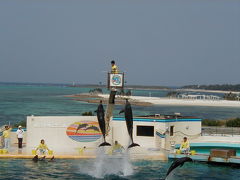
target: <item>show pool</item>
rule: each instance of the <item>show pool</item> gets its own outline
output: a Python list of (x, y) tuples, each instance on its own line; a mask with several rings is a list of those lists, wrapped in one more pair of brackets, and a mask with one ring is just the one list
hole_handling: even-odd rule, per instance
[[(94, 177), (94, 172), (99, 172), (93, 164), (96, 164), (95, 159), (87, 160), (58, 160), (58, 159), (54, 162), (41, 162), (35, 163), (30, 160), (14, 159), (0, 159), (0, 179), (56, 179), (54, 178), (63, 179), (98, 179)], [(167, 179), (174, 180), (227, 180), (231, 179), (235, 180), (240, 177), (240, 170), (238, 169), (224, 166), (208, 165), (204, 163), (196, 163), (185, 163), (184, 166), (177, 168), (173, 172)], [(122, 166), (122, 164), (117, 164), (113, 165), (109, 164), (100, 164), (96, 167), (100, 169), (104, 167), (113, 168), (110, 172), (114, 173), (110, 175), (106, 175), (106, 172), (102, 172), (103, 174), (102, 179), (120, 179), (141, 180), (145, 179), (147, 180), (164, 178), (168, 168), (171, 164), (171, 162), (153, 161), (135, 161), (130, 164), (132, 164), (132, 171), (131, 175), (124, 176), (122, 173), (118, 173), (117, 170), (118, 167)]]

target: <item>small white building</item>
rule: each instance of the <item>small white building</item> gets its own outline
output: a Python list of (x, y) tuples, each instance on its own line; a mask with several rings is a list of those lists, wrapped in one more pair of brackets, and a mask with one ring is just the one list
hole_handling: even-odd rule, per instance
[[(103, 141), (101, 133), (96, 116), (27, 116), (27, 152), (29, 153), (39, 145), (41, 139), (44, 139), (49, 148), (53, 150), (55, 154), (77, 154), (79, 149), (86, 146), (90, 153), (94, 153), (99, 144)], [(164, 149), (169, 151), (173, 145), (181, 142), (182, 138), (186, 136), (190, 139), (199, 137), (201, 134), (201, 119), (194, 117), (181, 116), (180, 114), (172, 115), (163, 115), (158, 114), (150, 116), (135, 117), (133, 124), (133, 136), (134, 142), (139, 144), (141, 146), (132, 148), (137, 153), (145, 153), (152, 150), (156, 153)], [(129, 146), (130, 140), (126, 125), (125, 118), (121, 117), (114, 117), (110, 122), (110, 131), (107, 137), (107, 141), (112, 144), (116, 140), (125, 147)]]

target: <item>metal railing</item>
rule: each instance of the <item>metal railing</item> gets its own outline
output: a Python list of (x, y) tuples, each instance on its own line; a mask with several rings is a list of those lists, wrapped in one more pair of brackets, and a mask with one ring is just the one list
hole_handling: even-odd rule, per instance
[(221, 136), (230, 135), (240, 135), (240, 127), (228, 127), (212, 126), (204, 126), (206, 127), (202, 127), (202, 135), (223, 135)]

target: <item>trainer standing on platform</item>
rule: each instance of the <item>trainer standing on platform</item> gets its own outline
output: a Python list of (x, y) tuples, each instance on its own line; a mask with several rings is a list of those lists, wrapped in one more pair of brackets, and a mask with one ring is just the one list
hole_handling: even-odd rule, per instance
[(111, 73), (119, 73), (118, 67), (116, 65), (114, 60), (112, 60), (111, 63)]
[(4, 139), (4, 149), (8, 150), (9, 152), (10, 146), (10, 134), (11, 128), (10, 127), (6, 125), (5, 128), (4, 132), (3, 130), (3, 135), (2, 135)]
[(22, 148), (22, 144), (24, 131), (22, 128), (22, 126), (19, 126), (17, 131), (16, 132), (18, 140), (18, 148)]

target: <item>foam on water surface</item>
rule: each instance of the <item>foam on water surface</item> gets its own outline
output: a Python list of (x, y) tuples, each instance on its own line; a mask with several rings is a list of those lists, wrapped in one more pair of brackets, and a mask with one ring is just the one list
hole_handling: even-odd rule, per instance
[(122, 154), (112, 155), (106, 154), (105, 147), (101, 147), (97, 149), (97, 156), (94, 162), (91, 163), (93, 164), (89, 164), (86, 166), (82, 167), (82, 164), (80, 167), (80, 172), (91, 176), (97, 178), (103, 178), (108, 175), (127, 176), (133, 175), (133, 168), (131, 163), (129, 157), (128, 151), (126, 151)]

